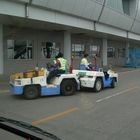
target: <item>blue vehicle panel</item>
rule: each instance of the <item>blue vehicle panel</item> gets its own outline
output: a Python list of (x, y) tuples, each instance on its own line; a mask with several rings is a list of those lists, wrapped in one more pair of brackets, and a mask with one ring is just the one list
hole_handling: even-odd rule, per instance
[(104, 89), (106, 87), (110, 87), (112, 82), (113, 77), (112, 79), (112, 77), (105, 78), (104, 76), (103, 81)]
[(41, 88), (41, 95), (44, 96), (55, 95), (59, 95), (60, 93), (60, 86), (52, 87), (45, 87), (47, 86)]
[(19, 95), (23, 94), (23, 86), (16, 86), (10, 85), (10, 92), (15, 95)]
[[(60, 93), (60, 86), (52, 87), (45, 87), (47, 86), (41, 88), (41, 96), (57, 95), (61, 94)], [(23, 93), (23, 86), (16, 86), (10, 85), (10, 92), (15, 95), (22, 95)]]

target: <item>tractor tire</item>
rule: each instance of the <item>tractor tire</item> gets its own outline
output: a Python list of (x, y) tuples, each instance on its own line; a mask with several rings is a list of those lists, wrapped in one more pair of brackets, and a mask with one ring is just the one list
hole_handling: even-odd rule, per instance
[(24, 89), (24, 95), (23, 93), (24, 98), (29, 99), (27, 100), (34, 99), (35, 99), (39, 97), (39, 88), (36, 86), (26, 86)]
[(111, 88), (115, 88), (116, 84), (115, 86), (115, 78), (113, 78), (111, 84)]
[(61, 87), (61, 94), (65, 96), (69, 96), (74, 94), (76, 90), (76, 85), (74, 81), (69, 79), (62, 81), (61, 85), (60, 89)]
[(95, 92), (98, 92), (102, 90), (102, 80), (99, 78), (97, 78), (95, 82), (94, 89)]

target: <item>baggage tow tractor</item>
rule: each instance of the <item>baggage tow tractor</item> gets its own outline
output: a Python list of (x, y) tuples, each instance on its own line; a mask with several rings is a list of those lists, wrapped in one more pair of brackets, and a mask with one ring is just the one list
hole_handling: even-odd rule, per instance
[(58, 95), (65, 95), (65, 96), (74, 94), (76, 90), (79, 90), (79, 83), (80, 83), (76, 74), (65, 74), (59, 75), (51, 80), (51, 84), (47, 84), (46, 80), (47, 80), (48, 71), (45, 69), (41, 69), (37, 71), (34, 70), (23, 73), (17, 73), (10, 76), (10, 87), (11, 92), (15, 95), (22, 95), (27, 99), (34, 99), (39, 97), (40, 96)]
[(76, 74), (79, 78), (80, 83), (80, 87), (89, 88), (93, 88), (95, 92), (99, 92), (100, 91), (104, 88), (108, 87), (115, 88), (116, 84), (118, 81), (118, 73), (115, 72), (111, 70), (105, 71), (104, 72), (101, 70), (97, 71), (93, 71), (79, 70), (73, 70), (73, 73)]
[(39, 97), (40, 96), (60, 95), (64, 95), (66, 96), (75, 94), (76, 90), (80, 90), (82, 87), (95, 89), (93, 90), (96, 92), (98, 92), (102, 90), (103, 88), (108, 87), (114, 88), (116, 84), (118, 81), (118, 74), (111, 70), (106, 71), (108, 72), (98, 71), (94, 71), (78, 70), (74, 70), (73, 69), (72, 74), (68, 73), (59, 75), (51, 80), (51, 84), (47, 84), (46, 80), (49, 73), (46, 69), (43, 68), (43, 69), (36, 70), (24, 72), (25, 73), (16, 73), (11, 75), (10, 78), (10, 91), (15, 95), (22, 95), (27, 99), (34, 99)]

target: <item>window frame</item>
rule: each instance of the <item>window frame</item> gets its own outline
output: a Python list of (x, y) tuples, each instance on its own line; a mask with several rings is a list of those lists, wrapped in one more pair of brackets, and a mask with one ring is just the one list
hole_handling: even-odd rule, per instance
[[(116, 54), (115, 53), (116, 49), (113, 47), (107, 47), (107, 57), (110, 58), (115, 58)], [(110, 53), (111, 51), (108, 50), (111, 49), (112, 49), (112, 54), (113, 55), (109, 55), (109, 51)]]
[[(55, 42), (55, 41), (48, 41), (48, 40), (45, 40), (45, 41), (44, 40), (40, 41), (40, 45), (39, 45), (40, 47), (39, 47), (39, 51), (40, 53), (39, 53), (39, 56), (41, 60), (54, 59), (56, 55), (61, 51), (61, 49), (59, 45), (57, 46), (57, 44), (59, 44), (60, 42)], [(52, 45), (52, 47), (54, 46), (55, 48), (54, 51), (52, 51), (53, 48), (51, 48), (51, 53), (52, 53), (51, 55), (50, 58), (45, 57), (45, 54), (42, 54), (43, 52), (42, 51), (44, 49), (45, 51), (44, 51), (44, 53), (48, 50), (45, 50), (45, 49), (47, 49), (46, 43), (51, 43), (56, 45)], [(44, 45), (41, 44), (45, 43)], [(54, 55), (52, 56), (52, 54)], [(54, 52), (56, 52), (54, 53)], [(57, 51), (56, 51), (57, 50)], [(53, 53), (52, 52), (53, 52)], [(47, 54), (46, 54), (47, 55)]]
[[(34, 54), (34, 40), (32, 40), (24, 39), (26, 40), (22, 39), (8, 39), (6, 40), (6, 44), (7, 48), (6, 46), (6, 51), (7, 57), (6, 55), (7, 60), (17, 60), (18, 61), (23, 60), (27, 61), (25, 60), (33, 60)], [(28, 58), (17, 58), (18, 59), (14, 58), (15, 56), (15, 42), (17, 41), (25, 41), (26, 43), (26, 53), (27, 53), (27, 51), (28, 48), (31, 48), (31, 53), (30, 51), (31, 55), (30, 53), (31, 57), (29, 58), (28, 56), (28, 54), (26, 54), (26, 57), (28, 57)], [(12, 48), (13, 53), (12, 51), (12, 57), (9, 57), (9, 55), (8, 51), (10, 48)], [(11, 47), (10, 47), (8, 45), (8, 41), (13, 41), (13, 43)], [(32, 44), (32, 47), (29, 47), (29, 42), (33, 43)]]
[[(86, 49), (85, 44), (76, 43), (72, 43), (71, 48), (71, 52), (73, 57), (76, 58), (81, 58), (85, 52), (85, 47)], [(79, 53), (80, 51), (75, 51), (76, 49), (74, 48), (79, 47), (80, 47), (81, 51), (81, 54)], [(76, 52), (80, 54), (78, 56), (76, 53)]]

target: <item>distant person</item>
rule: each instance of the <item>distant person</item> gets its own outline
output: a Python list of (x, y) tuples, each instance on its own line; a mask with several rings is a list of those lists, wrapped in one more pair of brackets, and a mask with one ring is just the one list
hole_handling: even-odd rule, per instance
[(81, 60), (80, 65), (80, 70), (89, 70), (90, 68), (89, 67), (89, 63), (87, 59), (88, 55), (89, 54), (84, 54), (84, 56)]
[(92, 68), (95, 72), (96, 71), (98, 70), (97, 61), (97, 54), (94, 54), (93, 57), (93, 64)]
[(59, 56), (56, 56), (56, 60), (54, 62), (56, 63), (53, 65), (57, 66), (56, 70), (54, 67), (54, 70), (50, 71), (50, 72), (47, 78), (47, 83), (49, 84), (51, 79), (54, 77), (59, 76), (57, 75), (66, 73), (67, 60), (63, 58), (63, 54), (61, 52), (57, 55)]
[(63, 58), (63, 53), (60, 52), (58, 55), (58, 59), (57, 59), (60, 63), (60, 65), (59, 69), (60, 73), (65, 73), (67, 69), (67, 60)]

